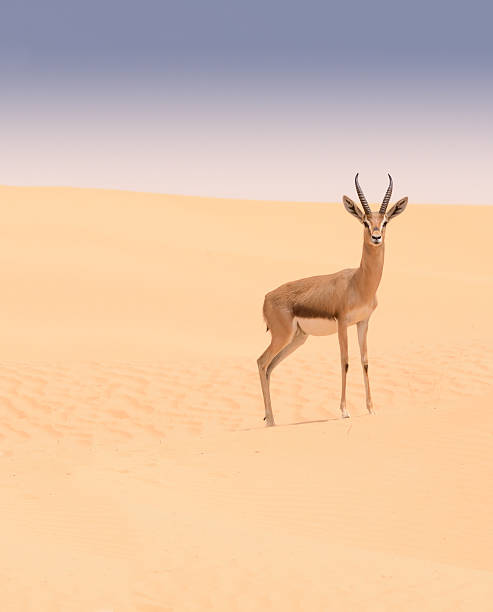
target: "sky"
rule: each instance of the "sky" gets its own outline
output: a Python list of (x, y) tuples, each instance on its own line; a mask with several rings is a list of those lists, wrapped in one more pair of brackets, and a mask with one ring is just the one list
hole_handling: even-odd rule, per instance
[(330, 202), (340, 200), (342, 193), (354, 196), (354, 174), (358, 171), (368, 199), (379, 203), (387, 187), (387, 171), (393, 175), (396, 197), (407, 195), (413, 203), (493, 204), (489, 177), (493, 164), (493, 38), (490, 33), (493, 9), (487, 2), (398, 2), (380, 1), (328, 2), (185, 0), (179, 2), (110, 0), (76, 2), (20, 0), (3, 7), (0, 28), (0, 183), (12, 185), (68, 185), (208, 196)]

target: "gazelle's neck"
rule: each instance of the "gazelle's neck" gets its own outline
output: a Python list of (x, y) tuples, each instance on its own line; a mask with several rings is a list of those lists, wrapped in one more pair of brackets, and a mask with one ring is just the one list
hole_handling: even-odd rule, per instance
[(357, 280), (360, 290), (364, 296), (369, 298), (376, 293), (383, 273), (384, 257), (384, 244), (377, 246), (373, 246), (364, 239), (362, 256), (360, 266), (357, 272)]

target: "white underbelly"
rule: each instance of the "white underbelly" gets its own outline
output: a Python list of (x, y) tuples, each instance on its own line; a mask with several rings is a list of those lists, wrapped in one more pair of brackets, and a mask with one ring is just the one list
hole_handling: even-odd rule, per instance
[(337, 332), (337, 321), (333, 319), (317, 318), (306, 318), (296, 317), (297, 323), (305, 334), (319, 336), (331, 335)]

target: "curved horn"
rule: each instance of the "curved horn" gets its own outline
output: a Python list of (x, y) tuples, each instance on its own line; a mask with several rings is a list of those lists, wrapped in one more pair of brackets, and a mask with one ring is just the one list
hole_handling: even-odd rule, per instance
[(363, 207), (366, 214), (371, 214), (371, 211), (365, 196), (360, 186), (358, 179), (359, 173), (357, 173), (355, 177), (355, 182), (356, 190), (358, 194), (360, 201)]
[(389, 178), (389, 185), (386, 193), (383, 200), (382, 204), (380, 208), (379, 213), (384, 214), (386, 211), (392, 192), (393, 187), (393, 183), (392, 178), (390, 174), (388, 174)]

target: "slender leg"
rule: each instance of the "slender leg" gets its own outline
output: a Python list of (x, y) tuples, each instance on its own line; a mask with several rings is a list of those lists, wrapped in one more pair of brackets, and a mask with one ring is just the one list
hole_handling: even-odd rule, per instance
[(270, 377), (274, 368), (304, 343), (308, 336), (302, 332), (298, 332), (294, 336), (290, 343), (281, 350), (272, 360), (269, 364), (264, 374), (259, 364), (259, 370), (264, 397), (265, 409), (265, 419), (267, 426), (275, 425), (271, 409), (270, 390)]
[(271, 332), (272, 336), (271, 343), (257, 361), (264, 402), (265, 412), (265, 419), (267, 426), (271, 426), (275, 425), (274, 419), (271, 406), (270, 389), (270, 373), (272, 369), (272, 363), (281, 352), (290, 345), (295, 336), (295, 332), (292, 319), (284, 324), (271, 326)]
[(269, 365), (266, 373), (269, 380), (273, 369), (297, 349), (304, 344), (308, 336), (303, 332), (299, 328), (294, 337), (290, 343), (276, 355)]
[(346, 378), (349, 365), (348, 362), (348, 346), (347, 327), (344, 322), (338, 321), (338, 335), (340, 347), (341, 365), (342, 381), (341, 398), (340, 407), (342, 418), (348, 418), (351, 416), (346, 409)]
[(366, 399), (366, 405), (370, 414), (374, 414), (373, 406), (371, 397), (369, 381), (368, 370), (367, 341), (367, 335), (369, 319), (357, 323), (358, 338), (360, 349), (365, 387)]

